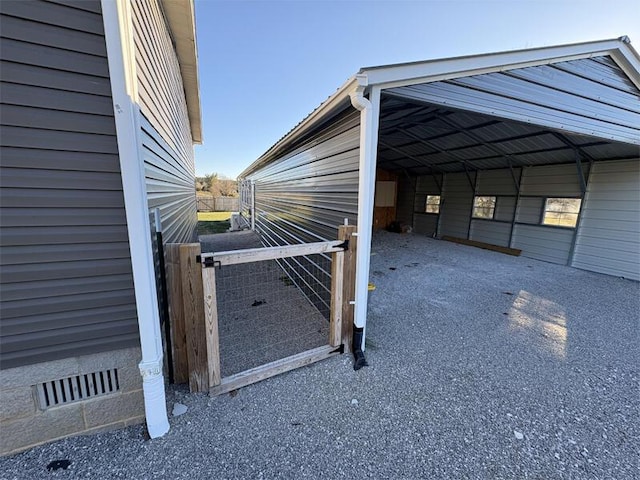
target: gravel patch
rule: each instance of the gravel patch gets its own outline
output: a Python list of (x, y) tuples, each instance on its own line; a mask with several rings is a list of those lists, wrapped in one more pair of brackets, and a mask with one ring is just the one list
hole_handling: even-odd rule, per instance
[[(0, 460), (0, 477), (22, 479), (55, 478), (218, 478), (383, 478), (626, 479), (639, 478), (639, 359), (640, 283), (411, 235), (384, 233), (374, 236), (370, 275), (377, 288), (370, 300), (366, 355), (370, 366), (354, 373), (349, 356), (339, 356), (215, 398), (189, 393), (184, 386), (171, 387), (167, 395), (169, 413), (176, 402), (187, 406), (187, 413), (170, 418), (171, 431), (162, 438), (146, 441), (142, 425), (99, 435), (69, 438)], [(61, 458), (72, 461), (68, 469), (47, 472), (46, 465)]]

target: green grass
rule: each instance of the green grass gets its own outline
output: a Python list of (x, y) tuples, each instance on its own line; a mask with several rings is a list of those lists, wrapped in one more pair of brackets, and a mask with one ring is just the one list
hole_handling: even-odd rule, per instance
[(230, 228), (230, 222), (231, 212), (198, 212), (198, 235), (202, 235), (224, 233)]
[(197, 212), (199, 222), (223, 221), (229, 221), (232, 212)]

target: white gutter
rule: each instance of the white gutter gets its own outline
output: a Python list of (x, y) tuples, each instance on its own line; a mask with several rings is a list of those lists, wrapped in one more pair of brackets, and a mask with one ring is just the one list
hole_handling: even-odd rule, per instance
[(137, 94), (137, 79), (135, 73), (135, 60), (131, 30), (130, 5), (128, 0), (101, 0), (108, 58), (121, 173), (134, 284), (142, 357), (139, 367), (142, 378), (147, 429), (151, 438), (161, 437), (169, 430), (166, 407), (163, 371), (163, 356), (150, 228), (143, 160), (141, 153), (139, 107), (135, 101)]
[[(380, 89), (375, 87), (371, 90), (370, 101), (363, 96), (368, 83), (367, 75), (357, 75), (358, 86), (350, 94), (351, 104), (361, 112), (360, 121), (359, 182), (358, 188), (357, 249), (355, 299), (355, 313), (354, 317), (355, 328), (366, 328), (369, 271), (373, 217), (376, 170), (376, 164), (378, 133), (380, 101)], [(361, 348), (364, 352), (364, 341), (365, 333), (363, 332)]]

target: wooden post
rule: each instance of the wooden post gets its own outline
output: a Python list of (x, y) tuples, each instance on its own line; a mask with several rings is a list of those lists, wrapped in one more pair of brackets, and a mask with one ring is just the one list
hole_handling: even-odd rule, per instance
[(208, 363), (208, 388), (220, 385), (221, 381), (220, 356), (219, 345), (218, 317), (216, 287), (216, 266), (202, 267), (202, 278), (204, 298), (204, 306), (206, 337), (206, 348)]
[(348, 249), (344, 253), (342, 307), (342, 324), (341, 341), (344, 346), (345, 353), (352, 353), (352, 344), (354, 321), (354, 306), (351, 302), (355, 300), (355, 288), (357, 248), (357, 237), (352, 235), (356, 232), (356, 227), (351, 225), (343, 225), (338, 228), (338, 239), (342, 241), (347, 240), (349, 243)]
[(169, 313), (169, 322), (171, 329), (171, 341), (173, 365), (168, 366), (173, 369), (174, 383), (187, 383), (189, 376), (184, 315), (184, 310), (182, 294), (180, 262), (180, 244), (165, 244), (165, 250), (167, 262), (166, 266)]
[(180, 263), (187, 351), (189, 371), (189, 384), (191, 392), (197, 392), (208, 391), (208, 371), (206, 336), (205, 330), (203, 292), (201, 265), (196, 260), (196, 256), (201, 254), (200, 243), (180, 245)]
[(336, 252), (332, 254), (331, 277), (331, 304), (330, 321), (329, 344), (335, 348), (341, 344), (342, 336), (342, 316), (343, 304), (344, 252)]

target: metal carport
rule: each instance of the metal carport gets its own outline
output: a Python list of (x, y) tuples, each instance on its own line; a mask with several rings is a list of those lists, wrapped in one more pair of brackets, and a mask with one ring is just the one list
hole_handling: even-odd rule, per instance
[[(458, 177), (459, 188), (467, 188), (475, 198), (482, 172), (509, 172), (508, 181), (514, 189), (513, 219), (518, 209), (523, 169), (538, 168), (547, 173), (536, 180), (541, 184), (559, 176), (552, 168), (562, 164), (562, 175), (571, 175), (578, 189), (570, 195), (584, 200), (590, 175), (595, 166), (610, 160), (623, 161), (615, 176), (631, 178), (628, 196), (614, 200), (624, 203), (623, 214), (617, 220), (620, 225), (632, 225), (625, 234), (632, 265), (640, 265), (638, 243), (633, 237), (640, 224), (636, 198), (639, 184), (637, 170), (640, 140), (640, 59), (626, 36), (618, 39), (362, 69), (331, 97), (241, 174), (242, 179), (253, 181), (256, 186), (255, 202), (260, 202), (261, 185), (277, 172), (277, 195), (283, 199), (297, 181), (297, 201), (306, 205), (306, 211), (293, 206), (287, 212), (289, 220), (265, 203), (256, 210), (266, 234), (273, 224), (281, 231), (304, 224), (315, 208), (339, 217), (353, 218), (353, 203), (341, 210), (326, 203), (327, 192), (357, 193), (358, 252), (354, 325), (364, 328), (366, 321), (371, 229), (373, 219), (376, 167), (397, 173), (407, 178), (432, 177), (441, 190), (445, 176)], [(319, 180), (326, 181), (332, 173), (317, 168), (319, 159), (330, 163), (337, 153), (352, 159), (357, 154), (358, 164), (338, 173), (357, 172), (357, 187), (321, 191), (323, 202), (315, 194)], [(337, 135), (325, 134), (352, 119), (352, 106), (360, 111), (358, 128), (351, 122), (349, 131), (359, 133), (358, 148), (335, 150), (336, 145), (345, 145), (345, 128)], [(573, 257), (578, 228), (570, 232), (554, 232), (556, 242), (570, 249), (567, 258)], [(470, 236), (472, 217), (470, 209), (466, 236)], [(468, 208), (468, 191), (460, 209)], [(513, 237), (515, 221), (512, 221), (509, 244)], [(596, 178), (606, 177), (606, 172), (596, 172)], [(304, 184), (304, 193), (300, 193), (301, 178)]]

